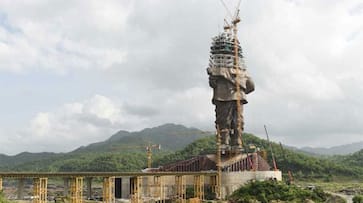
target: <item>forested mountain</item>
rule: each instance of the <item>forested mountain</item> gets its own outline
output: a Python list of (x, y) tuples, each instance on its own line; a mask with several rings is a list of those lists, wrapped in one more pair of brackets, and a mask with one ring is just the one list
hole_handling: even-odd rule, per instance
[(24, 152), (14, 156), (0, 155), (0, 170), (15, 170), (19, 171), (24, 170), (49, 170), (44, 168), (42, 164), (51, 170), (57, 170), (51, 167), (51, 165), (56, 165), (55, 168), (60, 164), (53, 164), (61, 160), (77, 159), (79, 157), (83, 157), (82, 159), (86, 157), (91, 160), (81, 160), (84, 161), (91, 161), (95, 156), (103, 154), (135, 154), (133, 152), (139, 152), (144, 154), (146, 145), (151, 144), (160, 144), (162, 148), (162, 152), (179, 150), (197, 139), (210, 135), (210, 133), (206, 133), (195, 128), (188, 128), (181, 125), (171, 124), (166, 124), (153, 128), (149, 128), (136, 132), (119, 131), (108, 139), (102, 142), (95, 143), (81, 147), (71, 152), (65, 153), (34, 153)]
[[(164, 145), (164, 149), (159, 151), (155, 150), (153, 154), (153, 167), (155, 167), (176, 161), (186, 159), (201, 154), (215, 153), (215, 136), (210, 133), (203, 133), (202, 131), (192, 128), (188, 128), (178, 125), (168, 124), (161, 126), (132, 133), (124, 131), (120, 131), (105, 141), (80, 148), (72, 152), (60, 154), (48, 153), (40, 153), (36, 154), (24, 153), (11, 157), (5, 156), (0, 156), (0, 170), (5, 171), (47, 171), (51, 172), (60, 171), (138, 171), (146, 167), (146, 154), (144, 146), (150, 142)], [(363, 150), (350, 155), (327, 158), (315, 157), (289, 149), (283, 148), (278, 143), (272, 143), (272, 148), (274, 152), (278, 168), (285, 173), (290, 170), (297, 179), (315, 179), (330, 180), (341, 177), (354, 179), (363, 177)], [(251, 134), (243, 134), (243, 140), (246, 146), (252, 144), (267, 152), (268, 160), (272, 166), (270, 149), (266, 140), (257, 137)], [(174, 146), (176, 150), (172, 150)]]
[(300, 148), (298, 149), (309, 153), (311, 153), (321, 155), (346, 155), (351, 154), (363, 149), (363, 140), (362, 142), (358, 142), (350, 144), (336, 146), (328, 148), (320, 148), (306, 147)]
[(188, 144), (192, 142), (197, 139), (210, 135), (210, 133), (207, 133), (195, 128), (187, 128), (181, 125), (171, 124), (167, 124), (153, 128), (147, 128), (141, 131), (135, 132), (120, 131), (109, 138), (105, 141), (92, 144), (85, 147), (81, 147), (72, 152), (109, 152), (123, 150), (135, 146), (145, 146), (149, 144), (160, 144), (164, 150), (178, 150), (184, 148)]

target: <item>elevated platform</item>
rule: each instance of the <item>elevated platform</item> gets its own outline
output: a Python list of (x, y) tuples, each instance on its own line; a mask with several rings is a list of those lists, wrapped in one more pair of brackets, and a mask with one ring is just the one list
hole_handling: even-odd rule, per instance
[[(233, 156), (231, 155), (223, 155), (221, 158), (221, 163), (222, 171), (225, 172), (250, 171), (269, 171), (271, 167), (270, 166), (265, 159), (264, 159), (257, 153), (251, 153), (247, 154), (238, 154)], [(216, 158), (217, 158), (215, 154), (208, 154), (206, 155), (202, 155), (194, 157), (190, 159), (180, 161), (162, 166), (156, 169), (150, 169), (146, 172), (189, 172), (212, 171), (217, 171)]]

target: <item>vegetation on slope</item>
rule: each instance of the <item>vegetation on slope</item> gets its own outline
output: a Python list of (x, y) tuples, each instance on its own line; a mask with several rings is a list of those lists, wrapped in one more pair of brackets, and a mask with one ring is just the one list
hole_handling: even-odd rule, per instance
[[(312, 190), (302, 188), (292, 185), (287, 185), (283, 182), (269, 181), (265, 181), (261, 182), (257, 181), (255, 182), (251, 182), (243, 186), (234, 192), (229, 198), (229, 202), (248, 203), (258, 201), (262, 203), (267, 203), (275, 200), (281, 202), (281, 201), (290, 202), (304, 202), (307, 200), (311, 200), (317, 203), (322, 202), (326, 202), (332, 196), (324, 192), (319, 188)], [(336, 202), (344, 202), (344, 200), (339, 201), (333, 201)]]
[[(195, 140), (210, 135), (202, 131), (194, 128), (188, 128), (181, 125), (170, 124), (166, 124), (153, 128), (148, 128), (138, 132), (134, 132), (120, 131), (115, 134), (105, 141), (96, 143), (81, 147), (74, 151), (67, 153), (30, 153), (26, 152), (13, 156), (0, 155), (0, 171), (42, 171), (75, 170), (95, 170), (99, 168), (95, 163), (98, 157), (112, 162), (117, 160), (122, 161), (122, 165), (118, 164), (114, 164), (115, 168), (112, 170), (139, 170), (146, 165), (132, 160), (146, 160), (145, 150), (145, 146), (149, 144), (161, 144), (162, 148), (162, 153), (158, 152), (154, 153), (156, 159), (159, 154), (164, 154), (173, 150), (181, 149)], [(66, 165), (59, 169), (62, 164)], [(122, 160), (128, 160), (126, 163)]]
[[(129, 135), (127, 131), (121, 131), (105, 142), (93, 144), (70, 153), (59, 154), (45, 153), (40, 156), (28, 153), (24, 153), (18, 156), (19, 159), (12, 164), (8, 162), (1, 163), (1, 160), (10, 161), (5, 157), (0, 157), (0, 170), (5, 171), (47, 171), (51, 172), (60, 171), (138, 171), (146, 167), (146, 153), (144, 148), (140, 145), (124, 142)], [(334, 159), (327, 159), (311, 156), (288, 149), (283, 150), (277, 143), (272, 144), (275, 155), (278, 168), (283, 171), (285, 176), (288, 170), (292, 170), (295, 179), (305, 180), (318, 179), (328, 181), (338, 177), (354, 179), (363, 177), (363, 150), (355, 153), (349, 156), (341, 156)], [(155, 151), (153, 154), (153, 167), (156, 167), (180, 160), (184, 160), (201, 154), (215, 153), (215, 136), (206, 136), (204, 132), (201, 138), (191, 143), (184, 148), (176, 151), (167, 150)], [(140, 131), (143, 136), (149, 136), (151, 139), (157, 133), (166, 135), (166, 133), (161, 133), (163, 129), (170, 132), (174, 128), (178, 128), (177, 133), (171, 134), (186, 135), (201, 132), (194, 129), (169, 124), (153, 129), (147, 129)], [(253, 144), (260, 148), (268, 153), (268, 162), (272, 165), (269, 146), (266, 140), (257, 137), (251, 134), (244, 134), (243, 139), (246, 146)], [(169, 136), (169, 142), (175, 145), (179, 141), (173, 141), (173, 136)], [(134, 148), (122, 148), (121, 145), (127, 145)], [(103, 149), (99, 150), (100, 146), (107, 146), (107, 150)], [(187, 140), (191, 137), (185, 136)], [(119, 147), (113, 148), (118, 144)], [(145, 132), (151, 133), (149, 135)], [(176, 136), (181, 138), (182, 136)]]

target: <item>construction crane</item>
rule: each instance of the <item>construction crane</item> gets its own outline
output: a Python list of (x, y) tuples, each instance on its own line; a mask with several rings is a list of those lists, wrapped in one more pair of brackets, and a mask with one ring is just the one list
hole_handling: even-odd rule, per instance
[(267, 137), (267, 141), (268, 141), (271, 153), (273, 164), (275, 172), (277, 169), (277, 167), (274, 154), (273, 151), (272, 145), (269, 139), (269, 135), (268, 134), (266, 125), (264, 125), (265, 132)]
[[(234, 60), (234, 67), (236, 70), (236, 91), (240, 93), (240, 88), (239, 67), (238, 46), (237, 31), (238, 33), (237, 25), (240, 21), (239, 14), (239, 8), (241, 1), (242, 0), (239, 0), (238, 4), (235, 10), (235, 14), (236, 15), (232, 16), (230, 11), (223, 0), (221, 0), (221, 1), (223, 5), (226, 9), (231, 19), (231, 26), (230, 23), (225, 19), (224, 18), (225, 23), (224, 30), (227, 31), (233, 30), (235, 59)], [(217, 124), (216, 128), (217, 132), (216, 131), (217, 154), (216, 158), (217, 166), (217, 170), (216, 191), (215, 189), (217, 199), (221, 199), (222, 198), (221, 193), (221, 184), (222, 180), (221, 179), (222, 175), (221, 160), (221, 155), (222, 151), (221, 146), (221, 139), (219, 126)], [(238, 122), (237, 126), (238, 132), (240, 137), (242, 133), (241, 118), (241, 102), (240, 104), (241, 99), (242, 98), (238, 97), (236, 102), (237, 112), (237, 122)]]
[[(234, 15), (232, 15), (232, 14), (223, 0), (221, 0), (222, 3), (224, 7), (225, 7), (230, 18), (231, 18), (229, 23), (228, 20), (224, 19), (225, 24), (224, 29), (226, 31), (232, 31), (233, 35), (234, 45), (234, 68), (236, 72), (236, 79), (235, 77), (236, 85), (236, 92), (240, 93), (241, 76), (240, 73), (239, 54), (238, 38), (237, 33), (238, 35), (238, 30), (237, 25), (241, 20), (239, 16), (240, 6), (241, 0), (239, 0), (237, 6), (236, 6)], [(242, 128), (241, 105), (241, 101), (240, 94), (237, 94), (236, 106), (237, 114), (237, 129), (239, 138), (242, 142), (239, 148), (242, 148), (243, 144), (242, 139)]]
[(152, 164), (152, 155), (153, 149), (161, 150), (161, 145), (159, 144), (153, 144), (149, 143), (149, 144), (145, 146), (127, 146), (117, 147), (113, 147), (111, 148), (115, 150), (124, 149), (133, 149), (142, 148), (146, 149), (147, 163), (147, 168), (151, 168)]
[(146, 146), (147, 162), (147, 167), (150, 168), (151, 168), (152, 164), (152, 151), (153, 149), (157, 149), (159, 150), (161, 149), (161, 145), (159, 144), (153, 144), (153, 145), (149, 143), (149, 144), (150, 145)]

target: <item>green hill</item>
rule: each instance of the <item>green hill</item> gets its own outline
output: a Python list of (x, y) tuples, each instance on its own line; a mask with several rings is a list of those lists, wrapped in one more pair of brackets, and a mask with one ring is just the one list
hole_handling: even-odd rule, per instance
[[(72, 152), (59, 154), (49, 153), (40, 153), (36, 154), (28, 153), (22, 153), (12, 157), (4, 156), (0, 156), (0, 170), (5, 171), (111, 171), (138, 171), (146, 167), (146, 155), (144, 146), (150, 142), (160, 144), (165, 148), (161, 150), (153, 153), (154, 167), (181, 160), (187, 159), (200, 154), (215, 153), (215, 136), (203, 132), (197, 129), (184, 127), (179, 125), (168, 124), (154, 128), (146, 129), (139, 132), (131, 132), (121, 131), (112, 136), (106, 141), (89, 145), (78, 149)], [(361, 179), (363, 176), (363, 150), (347, 156), (340, 156), (333, 158), (324, 158), (311, 156), (288, 149), (283, 149), (276, 143), (272, 143), (273, 150), (275, 155), (278, 168), (283, 171), (285, 176), (288, 170), (292, 171), (295, 178), (308, 180), (313, 179), (319, 179), (327, 181), (337, 178)], [(257, 137), (251, 134), (244, 134), (243, 138), (245, 145), (253, 144), (263, 150), (267, 151), (268, 161), (271, 165), (271, 153), (266, 140)]]
[(184, 148), (188, 144), (192, 142), (197, 139), (207, 136), (208, 134), (202, 131), (195, 128), (187, 128), (181, 125), (171, 124), (167, 124), (153, 128), (147, 128), (141, 131), (135, 132), (120, 131), (109, 138), (105, 141), (92, 144), (85, 147), (80, 147), (72, 153), (95, 152), (108, 152), (119, 151), (124, 150), (133, 146), (145, 146), (151, 143), (156, 144), (160, 144), (164, 150), (178, 150)]
[[(195, 128), (188, 128), (181, 125), (171, 124), (166, 124), (153, 128), (148, 128), (141, 131), (135, 132), (120, 131), (113, 135), (108, 139), (102, 142), (95, 143), (81, 147), (71, 152), (65, 153), (32, 153), (24, 152), (14, 156), (0, 155), (0, 171), (55, 171), (60, 170), (67, 171), (75, 170), (79, 171), (84, 170), (96, 170), (96, 166), (98, 161), (98, 157), (103, 156), (113, 156), (112, 160), (119, 158), (121, 162), (126, 156), (126, 161), (122, 162), (132, 162), (132, 159), (141, 159), (140, 156), (145, 156), (145, 146), (149, 144), (160, 144), (162, 148), (161, 152), (156, 152), (155, 155), (162, 154), (167, 152), (181, 149), (197, 139), (205, 137), (209, 134)], [(135, 170), (146, 166), (137, 164), (135, 165), (125, 166), (125, 164), (122, 166), (118, 165), (112, 169), (115, 170)], [(75, 167), (79, 163), (85, 165), (89, 164), (94, 166)], [(146, 156), (142, 158), (146, 160)], [(142, 161), (142, 163), (146, 163), (146, 161)]]

